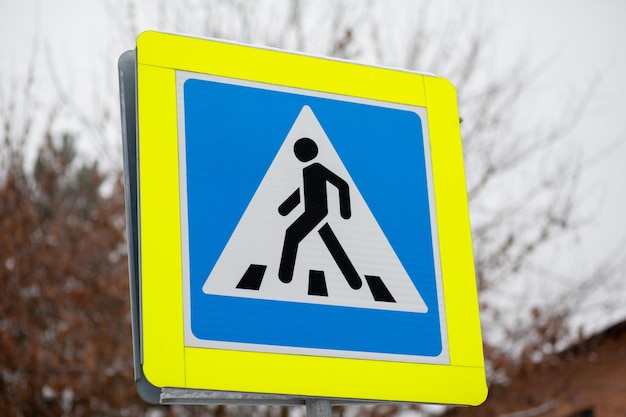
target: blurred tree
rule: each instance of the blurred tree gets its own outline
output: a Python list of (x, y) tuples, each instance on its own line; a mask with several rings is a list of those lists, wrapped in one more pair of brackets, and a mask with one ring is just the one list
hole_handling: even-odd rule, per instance
[[(10, 153), (9, 164), (3, 166), (0, 184), (0, 284), (2, 288), (0, 304), (0, 414), (5, 416), (116, 415), (122, 410), (131, 413), (146, 408), (128, 388), (132, 380), (132, 354), (130, 341), (128, 288), (124, 233), (123, 189), (118, 178), (110, 195), (104, 196), (101, 189), (104, 178), (96, 163), (86, 164), (76, 158), (75, 137), (70, 134), (53, 135), (48, 128), (31, 170), (24, 168), (24, 144), (29, 138), (4, 137), (4, 154)], [(15, 133), (6, 112), (3, 116), (5, 132)]]

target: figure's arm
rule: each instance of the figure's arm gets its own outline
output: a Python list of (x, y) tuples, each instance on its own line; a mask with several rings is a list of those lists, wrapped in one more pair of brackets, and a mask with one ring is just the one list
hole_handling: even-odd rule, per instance
[(300, 190), (298, 187), (278, 208), (278, 212), (283, 216), (288, 215), (300, 202)]
[(326, 169), (327, 173), (327, 180), (337, 188), (339, 192), (339, 196), (340, 214), (342, 218), (347, 219), (351, 218), (351, 207), (350, 202), (349, 187), (346, 181), (341, 178), (332, 172)]
[(340, 213), (343, 219), (348, 219), (351, 217), (351, 209), (349, 191), (349, 187), (345, 181), (341, 180), (344, 186), (340, 187), (336, 187), (339, 189), (339, 195)]

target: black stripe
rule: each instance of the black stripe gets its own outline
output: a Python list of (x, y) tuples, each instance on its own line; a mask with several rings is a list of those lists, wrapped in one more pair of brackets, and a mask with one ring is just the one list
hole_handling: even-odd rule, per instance
[(251, 264), (237, 285), (236, 288), (252, 290), (259, 290), (267, 265), (261, 265)]

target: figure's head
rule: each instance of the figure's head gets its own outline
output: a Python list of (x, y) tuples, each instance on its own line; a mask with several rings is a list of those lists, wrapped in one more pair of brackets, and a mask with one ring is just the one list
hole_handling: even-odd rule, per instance
[(294, 152), (296, 156), (300, 161), (305, 162), (310, 161), (316, 157), (318, 153), (318, 147), (312, 139), (304, 137), (297, 140), (294, 145)]

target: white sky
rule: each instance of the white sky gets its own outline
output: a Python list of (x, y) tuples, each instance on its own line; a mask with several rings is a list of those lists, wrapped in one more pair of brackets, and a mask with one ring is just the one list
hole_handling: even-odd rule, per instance
[[(583, 212), (589, 213), (590, 223), (579, 233), (579, 246), (567, 249), (572, 256), (561, 253), (561, 259), (573, 269), (590, 269), (604, 256), (620, 245), (626, 245), (625, 188), (622, 181), (626, 178), (626, 54), (626, 1), (619, 0), (484, 0), (483, 4), (488, 12), (484, 19), (498, 24), (498, 55), (492, 58), (502, 62), (519, 57), (519, 51), (528, 51), (533, 59), (546, 65), (536, 103), (528, 103), (548, 115), (562, 101), (572, 100), (574, 94), (597, 77), (600, 81), (583, 118), (571, 134), (572, 147), (580, 147), (588, 166), (579, 191)], [(0, 94), (6, 94), (8, 83), (23, 76), (36, 40), (42, 48), (37, 63), (43, 70), (39, 87), (41, 103), (55, 101), (47, 60), (60, 76), (62, 85), (86, 113), (98, 104), (93, 102), (98, 91), (110, 91), (109, 98), (117, 100), (117, 84), (116, 60), (120, 53), (135, 46), (123, 45), (118, 52), (110, 49), (119, 45), (119, 35), (114, 35), (116, 28), (107, 27), (106, 12), (101, 1), (71, 0), (0, 0)], [(609, 149), (599, 161), (591, 157)], [(432, 2), (449, 5), (450, 1)]]
[[(493, 0), (483, 2), (490, 6), (499, 28), (499, 58), (514, 57), (521, 51), (527, 51), (533, 60), (543, 64), (545, 68), (540, 84), (542, 90), (536, 92), (536, 102), (530, 103), (538, 114), (550, 115), (569, 101), (594, 80), (598, 83), (581, 119), (568, 137), (573, 155), (581, 154), (585, 170), (578, 191), (577, 205), (585, 216), (586, 223), (575, 236), (572, 244), (555, 245), (546, 255), (547, 264), (559, 264), (559, 273), (565, 280), (589, 272), (602, 260), (610, 257), (618, 251), (623, 258), (626, 245), (626, 219), (624, 212), (626, 197), (624, 182), (626, 175), (626, 126), (623, 121), (626, 113), (626, 51), (624, 44), (626, 37), (626, 2), (618, 0)], [(589, 288), (590, 298), (595, 297), (594, 301), (580, 300), (580, 311), (573, 322), (590, 331), (595, 331), (625, 318), (626, 312), (622, 302), (626, 297), (623, 272), (608, 288)], [(541, 292), (558, 286), (546, 279), (540, 289), (523, 289), (509, 298), (518, 300), (523, 308), (527, 294), (541, 296)]]
[[(570, 135), (571, 147), (581, 149), (585, 171), (578, 192), (578, 205), (586, 217), (586, 224), (576, 236), (576, 245), (556, 247), (554, 255), (561, 265), (561, 275), (579, 275), (583, 271), (590, 271), (602, 259), (609, 258), (617, 251), (624, 257), (626, 245), (626, 219), (624, 208), (626, 204), (626, 127), (624, 123), (626, 112), (626, 49), (623, 44), (626, 39), (626, 2), (615, 0), (586, 1), (582, 0), (499, 0), (499, 14), (504, 20), (501, 43), (506, 44), (531, 46), (531, 53), (547, 66), (546, 77), (542, 82), (546, 92), (538, 95), (537, 109), (547, 114), (563, 102), (575, 98), (575, 93), (597, 78), (598, 85), (588, 104), (583, 116)], [(579, 315), (575, 321), (589, 330), (596, 330), (625, 318), (626, 309), (615, 305), (615, 300), (626, 299), (623, 271), (618, 280), (614, 280), (610, 287), (601, 289), (593, 295), (601, 300), (594, 303), (581, 302)], [(591, 304), (604, 307), (587, 310)]]
[[(603, 153), (603, 159), (586, 160), (589, 169), (581, 189), (581, 204), (588, 204), (595, 220), (586, 231), (584, 245), (588, 251), (605, 250), (623, 241), (626, 230), (623, 207), (626, 202), (624, 182), (626, 178), (626, 127), (624, 123), (626, 112), (626, 49), (624, 45), (626, 38), (626, 2), (615, 0), (586, 1), (582, 0), (500, 0), (499, 9), (507, 24), (502, 24), (503, 34), (502, 44), (510, 41), (512, 45), (531, 45), (533, 53), (548, 65), (549, 78), (544, 83), (547, 95), (543, 100), (567, 100), (573, 98), (572, 92), (599, 78), (599, 84), (587, 108), (583, 118), (571, 136), (584, 150), (587, 158)], [(550, 106), (545, 106), (545, 111), (550, 112)], [(608, 148), (610, 152), (601, 152)]]

